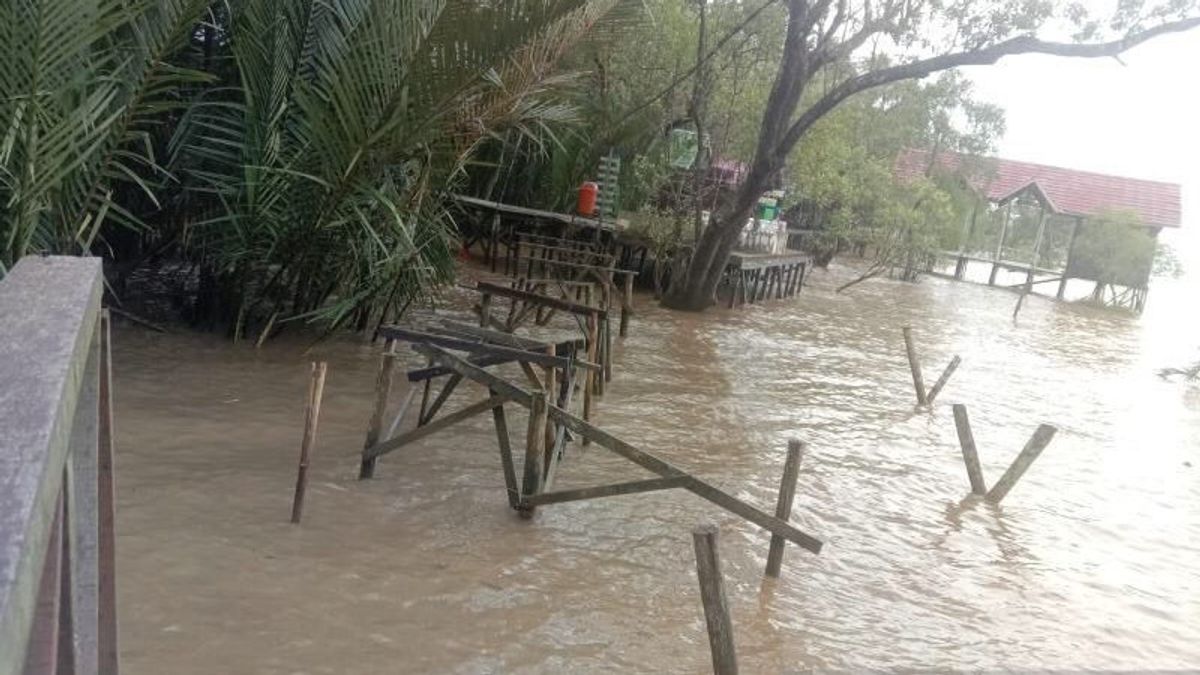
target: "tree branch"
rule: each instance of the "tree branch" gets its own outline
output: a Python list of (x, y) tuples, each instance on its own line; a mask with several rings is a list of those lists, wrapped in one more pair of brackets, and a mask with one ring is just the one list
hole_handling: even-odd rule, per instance
[(1110, 42), (1085, 44), (1044, 41), (1033, 36), (1019, 36), (979, 49), (945, 54), (865, 73), (847, 80), (835, 87), (802, 114), (788, 130), (778, 148), (780, 156), (786, 155), (810, 126), (847, 98), (865, 90), (907, 79), (919, 79), (932, 73), (968, 65), (989, 65), (1006, 56), (1022, 54), (1044, 54), (1080, 58), (1113, 57), (1151, 39), (1165, 34), (1188, 31), (1200, 25), (1200, 17), (1191, 17), (1163, 24)]

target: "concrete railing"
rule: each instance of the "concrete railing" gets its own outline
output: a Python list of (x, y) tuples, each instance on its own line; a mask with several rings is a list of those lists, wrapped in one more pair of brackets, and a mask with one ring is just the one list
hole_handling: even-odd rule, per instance
[(0, 674), (71, 673), (115, 675), (118, 671), (115, 596), (111, 390), (108, 320), (101, 309), (103, 281), (98, 258), (30, 257), (21, 260), (0, 283)]

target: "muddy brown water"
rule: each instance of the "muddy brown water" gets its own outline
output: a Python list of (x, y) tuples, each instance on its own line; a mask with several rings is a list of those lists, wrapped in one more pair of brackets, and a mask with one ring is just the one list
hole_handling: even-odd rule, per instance
[[(350, 338), (324, 344), (307, 355), (300, 340), (282, 339), (258, 352), (208, 335), (152, 333), (126, 327), (116, 332), (121, 650), (126, 673), (412, 673), (706, 672), (709, 656), (695, 577), (690, 528), (701, 521), (717, 522), (742, 672), (884, 668), (1183, 668), (1200, 664), (1200, 387), (1160, 381), (1154, 370), (1195, 357), (1184, 294), (1153, 291), (1147, 316), (1135, 319), (1039, 300), (1027, 301), (1014, 328), (1012, 294), (931, 279), (915, 286), (877, 280), (841, 297), (831, 292), (850, 272), (835, 267), (793, 300), (698, 315), (664, 312), (643, 296), (629, 337), (616, 345), (616, 374), (597, 411), (600, 425), (770, 511), (789, 436), (807, 441), (793, 520), (827, 544), (819, 557), (789, 545), (780, 581), (763, 580), (768, 535), (683, 491), (542, 507), (535, 522), (521, 522), (507, 506), (490, 416), (482, 416), (380, 460), (375, 480), (355, 481), (379, 351)], [(1041, 421), (1058, 425), (1061, 432), (1000, 508), (964, 500), (968, 487), (948, 406), (968, 403), (987, 478), (994, 481)], [(331, 364), (303, 526), (287, 524), (310, 358)], [(913, 324), (930, 382), (955, 352), (965, 360), (932, 412), (916, 412), (899, 328)], [(645, 476), (601, 448), (572, 446), (556, 485), (565, 488)], [(481, 396), (473, 385), (453, 397), (451, 405)], [(525, 417), (514, 409), (509, 425), (519, 437)]]

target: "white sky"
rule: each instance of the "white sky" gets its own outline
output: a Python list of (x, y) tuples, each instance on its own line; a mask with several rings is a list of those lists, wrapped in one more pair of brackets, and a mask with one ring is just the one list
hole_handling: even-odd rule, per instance
[(1006, 110), (1007, 134), (998, 144), (1000, 157), (1145, 179), (1180, 183), (1183, 187), (1183, 229), (1165, 240), (1176, 247), (1192, 275), (1200, 269), (1200, 29), (1185, 33), (1165, 36), (1141, 45), (1122, 56), (1123, 65), (1114, 59), (1070, 59), (1037, 55), (1009, 57), (992, 66), (963, 68), (976, 85), (977, 98), (1001, 105)]

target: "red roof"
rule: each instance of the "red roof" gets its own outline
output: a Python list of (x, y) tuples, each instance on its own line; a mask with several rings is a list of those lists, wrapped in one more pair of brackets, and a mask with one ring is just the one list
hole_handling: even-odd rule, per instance
[[(969, 183), (990, 201), (1001, 202), (1034, 184), (1050, 203), (1050, 209), (1057, 213), (1080, 216), (1092, 216), (1107, 210), (1121, 210), (1136, 213), (1145, 225), (1159, 227), (1179, 227), (1181, 220), (1181, 187), (1176, 184), (1128, 178), (997, 158), (987, 158), (982, 161), (982, 175), (970, 176)], [(906, 180), (925, 175), (930, 165), (930, 153), (924, 150), (906, 149), (900, 153), (893, 171), (898, 179)], [(953, 172), (962, 167), (965, 158), (957, 153), (941, 151), (937, 154), (935, 166), (940, 170)]]

